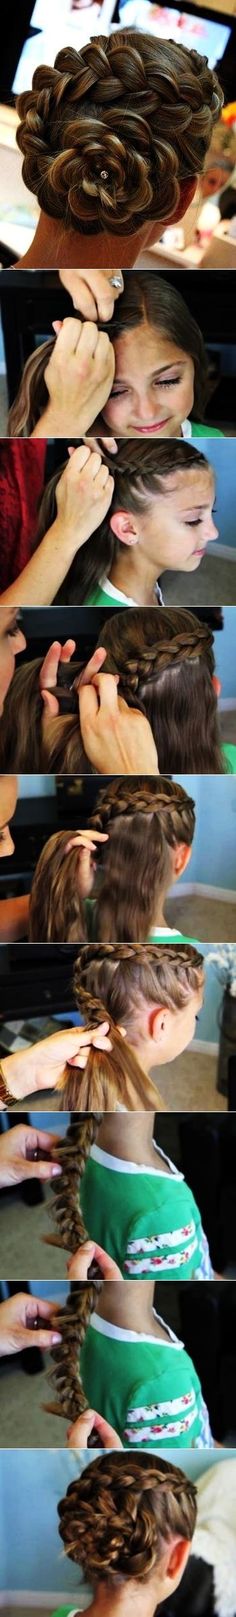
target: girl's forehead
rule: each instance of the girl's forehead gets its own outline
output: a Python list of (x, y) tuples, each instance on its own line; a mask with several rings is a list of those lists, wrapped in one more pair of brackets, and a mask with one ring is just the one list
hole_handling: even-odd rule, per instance
[(214, 495), (215, 489), (215, 480), (214, 471), (211, 466), (206, 464), (206, 466), (186, 466), (175, 469), (167, 474), (163, 474), (163, 492), (168, 496), (175, 496), (176, 505), (188, 508), (192, 500), (199, 506), (205, 503)]
[(123, 330), (114, 339), (114, 346), (117, 364), (124, 370), (127, 365), (133, 362), (136, 366), (142, 367), (142, 373), (145, 366), (145, 373), (152, 374), (155, 367), (171, 365), (178, 360), (184, 364), (188, 357), (185, 351), (170, 334), (164, 331), (162, 327), (154, 326), (144, 321), (132, 329)]

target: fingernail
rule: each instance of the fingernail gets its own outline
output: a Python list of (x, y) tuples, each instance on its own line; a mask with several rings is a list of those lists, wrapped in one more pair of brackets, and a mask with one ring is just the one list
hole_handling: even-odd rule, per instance
[(61, 1174), (62, 1172), (62, 1167), (58, 1164), (54, 1164), (52, 1167), (52, 1176), (56, 1176)]
[(52, 322), (52, 327), (56, 335), (59, 333), (61, 326), (61, 322), (57, 320), (56, 320)]
[(52, 1345), (54, 1345), (59, 1344), (62, 1340), (62, 1336), (60, 1333), (56, 1332), (54, 1334), (53, 1332), (51, 1339)]

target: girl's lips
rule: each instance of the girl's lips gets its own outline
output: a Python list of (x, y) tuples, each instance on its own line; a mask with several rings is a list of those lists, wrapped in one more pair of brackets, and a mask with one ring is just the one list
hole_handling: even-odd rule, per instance
[(151, 426), (149, 425), (143, 427), (139, 426), (133, 427), (133, 431), (140, 433), (146, 436), (148, 433), (152, 433), (155, 431), (162, 430), (165, 426), (169, 424), (169, 418), (164, 418), (166, 419), (158, 422), (154, 422)]

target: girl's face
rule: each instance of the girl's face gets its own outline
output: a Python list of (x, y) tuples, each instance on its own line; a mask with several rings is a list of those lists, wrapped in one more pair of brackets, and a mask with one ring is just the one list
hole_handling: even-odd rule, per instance
[(208, 544), (219, 536), (213, 517), (213, 508), (215, 493), (213, 470), (206, 468), (175, 471), (163, 479), (164, 489), (144, 512), (142, 517), (138, 516), (138, 527), (140, 531), (139, 545), (150, 562), (157, 563), (160, 570), (170, 569), (191, 572), (199, 567)]
[(192, 358), (162, 331), (144, 322), (134, 330), (124, 332), (114, 341), (115, 359), (115, 376), (109, 400), (103, 410), (103, 417), (115, 436), (132, 436), (172, 437), (181, 436), (181, 426), (192, 410), (194, 398), (194, 364)]
[(10, 857), (14, 852), (14, 843), (10, 829), (10, 822), (14, 815), (17, 801), (17, 777), (13, 775), (11, 776), (0, 776), (0, 858)]
[(26, 642), (25, 637), (19, 626), (16, 613), (4, 607), (0, 609), (0, 717), (3, 712), (5, 698), (15, 671), (15, 657), (26, 648)]

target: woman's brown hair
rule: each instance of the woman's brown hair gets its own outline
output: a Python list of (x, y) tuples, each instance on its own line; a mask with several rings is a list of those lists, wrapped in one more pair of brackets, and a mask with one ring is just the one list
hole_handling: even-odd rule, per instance
[[(158, 272), (132, 271), (123, 274), (124, 288), (116, 305), (113, 318), (103, 330), (107, 329), (108, 336), (115, 346), (117, 339), (126, 331), (138, 329), (144, 322), (158, 331), (164, 332), (183, 352), (192, 358), (194, 370), (194, 419), (201, 420), (204, 415), (209, 389), (209, 366), (204, 342), (200, 328), (185, 302), (181, 293)], [(45, 375), (57, 338), (51, 338), (34, 351), (27, 361), (16, 398), (10, 410), (8, 420), (8, 436), (30, 435), (45, 410), (49, 396)], [(100, 418), (100, 433), (103, 424)]]
[[(66, 604), (86, 602), (96, 584), (102, 581), (105, 575), (109, 576), (115, 560), (122, 553), (124, 569), (126, 556), (125, 547), (114, 534), (111, 527), (111, 516), (118, 510), (128, 510), (142, 515), (159, 495), (166, 495), (166, 478), (177, 476), (179, 471), (185, 474), (192, 470), (209, 472), (209, 462), (201, 451), (182, 439), (164, 439), (159, 443), (146, 440), (142, 443), (125, 438), (118, 441), (116, 457), (100, 442), (102, 457), (114, 477), (114, 491), (109, 511), (106, 517), (75, 557), (54, 601)], [(39, 545), (56, 518), (57, 510), (57, 487), (67, 461), (53, 475), (45, 489), (40, 506), (35, 548)], [(157, 549), (158, 553), (158, 508), (157, 504)]]
[(114, 1586), (131, 1578), (144, 1583), (158, 1565), (167, 1546), (176, 1535), (190, 1543), (192, 1539), (196, 1522), (197, 1494), (195, 1485), (180, 1468), (161, 1458), (149, 1454), (117, 1452), (98, 1457), (88, 1464), (80, 1476), (74, 1479), (58, 1506), (59, 1532), (67, 1555), (80, 1566), (92, 1584), (103, 1581)]
[[(95, 936), (112, 941), (145, 941), (155, 919), (158, 898), (172, 881), (171, 852), (181, 841), (191, 847), (195, 824), (194, 802), (179, 784), (159, 776), (152, 779), (118, 777), (98, 794), (96, 806), (89, 820), (91, 827), (105, 826), (108, 831), (108, 843), (97, 850), (99, 891), (94, 904)], [(73, 847), (68, 854), (65, 850), (74, 832), (54, 832), (42, 849), (32, 881), (29, 918), (30, 938), (34, 941), (70, 942), (87, 938), (86, 908), (79, 895), (79, 871), (80, 847)]]
[(198, 991), (203, 979), (203, 956), (194, 946), (182, 944), (133, 945), (83, 946), (78, 955), (74, 971), (74, 990), (76, 1005), (86, 1025), (95, 1029), (103, 1020), (108, 1020), (112, 1048), (110, 1052), (101, 1051), (91, 1044), (85, 1071), (67, 1066), (56, 1090), (61, 1094), (61, 1109), (73, 1112), (79, 1110), (98, 1113), (115, 1110), (120, 1106), (129, 1110), (167, 1111), (157, 1088), (141, 1067), (138, 1056), (137, 1020), (139, 1011), (144, 1012), (145, 1004), (167, 1006), (174, 1014), (183, 1009), (192, 995)]
[[(107, 653), (103, 671), (119, 673), (119, 691), (130, 707), (135, 706), (144, 712), (150, 723), (157, 749), (158, 765), (161, 774), (189, 772), (203, 774), (221, 774), (227, 771), (221, 746), (216, 694), (212, 683), (215, 668), (213, 635), (207, 625), (191, 611), (155, 607), (120, 610), (104, 622), (98, 643), (104, 645)], [(6, 696), (0, 730), (0, 769), (4, 772), (43, 769), (60, 773), (95, 772), (84, 752), (78, 716), (70, 718), (62, 732), (61, 718), (52, 720), (49, 737), (44, 738), (42, 727), (43, 704), (39, 686), (40, 658), (17, 668)], [(72, 663), (72, 676), (78, 672), (77, 666)]]
[(174, 213), (180, 201), (182, 185), (201, 173), (215, 123), (218, 121), (224, 97), (216, 74), (208, 68), (207, 58), (172, 41), (164, 41), (134, 29), (122, 30), (93, 39), (78, 52), (70, 47), (60, 50), (53, 67), (42, 65), (36, 68), (31, 89), (17, 97), (17, 110), (21, 121), (17, 131), (17, 141), (24, 158), (23, 178), (30, 191), (35, 193), (43, 212), (64, 222), (65, 227), (89, 235), (98, 233), (131, 235), (147, 220), (166, 220)]

